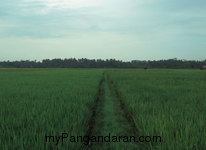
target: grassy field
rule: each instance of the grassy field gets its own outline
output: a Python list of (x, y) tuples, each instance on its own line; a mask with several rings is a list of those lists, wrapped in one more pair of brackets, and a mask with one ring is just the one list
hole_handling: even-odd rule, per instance
[(139, 133), (141, 135), (162, 135), (163, 141), (161, 144), (155, 145), (150, 144), (150, 149), (155, 148), (165, 150), (196, 150), (205, 149), (206, 145), (206, 91), (206, 72), (197, 70), (123, 70), (116, 70), (114, 71), (108, 71), (111, 77), (117, 86), (128, 109), (133, 117)]
[[(0, 150), (18, 150), (23, 149), (27, 150), (56, 149), (55, 143), (45, 144), (44, 135), (57, 135), (64, 132), (69, 133), (72, 135), (84, 135), (88, 127), (87, 125), (88, 119), (91, 115), (90, 105), (91, 107), (93, 105), (97, 91), (99, 81), (102, 76), (102, 70), (83, 70), (73, 69), (69, 70), (21, 71), (20, 72), (12, 71), (0, 72), (0, 146)], [(63, 146), (59, 144), (59, 148), (66, 149), (77, 149), (82, 145), (66, 142)]]
[[(113, 150), (151, 150), (155, 149), (162, 150), (200, 150), (205, 149), (206, 133), (206, 72), (198, 70), (162, 70), (110, 69), (49, 69), (45, 70), (39, 69), (8, 69), (0, 69), (0, 149), (5, 150), (41, 150), (62, 149), (77, 150), (81, 149), (102, 150), (112, 149)], [(62, 133), (68, 133), (73, 136), (95, 136), (102, 135), (106, 136), (110, 133), (116, 136), (162, 136), (162, 142), (135, 143), (119, 142), (94, 143), (87, 145), (83, 143), (61, 142), (56, 146), (56, 142), (45, 142), (45, 135), (59, 135)]]

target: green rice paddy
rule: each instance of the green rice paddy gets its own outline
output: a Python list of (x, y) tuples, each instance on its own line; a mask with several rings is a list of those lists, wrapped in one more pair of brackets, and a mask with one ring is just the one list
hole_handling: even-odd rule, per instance
[[(153, 69), (149, 70), (133, 69), (33, 69), (4, 69), (0, 70), (0, 150), (50, 150), (54, 149), (71, 150), (89, 149), (94, 150), (139, 150), (204, 150), (206, 145), (206, 72), (198, 70), (165, 70)], [(106, 142), (92, 143), (76, 142), (57, 140), (62, 133), (68, 133), (68, 137), (73, 136), (107, 136), (109, 133), (116, 136), (162, 136), (162, 142), (138, 142), (134, 143), (121, 141), (122, 142)], [(49, 142), (44, 140), (47, 135), (57, 136)]]

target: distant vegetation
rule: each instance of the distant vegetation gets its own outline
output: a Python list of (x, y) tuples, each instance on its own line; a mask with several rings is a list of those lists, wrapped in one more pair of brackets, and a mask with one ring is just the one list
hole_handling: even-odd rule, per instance
[(45, 59), (42, 61), (32, 61), (28, 60), (24, 61), (4, 61), (0, 62), (0, 68), (146, 68), (144, 69), (151, 68), (159, 68), (180, 69), (203, 69), (203, 65), (206, 65), (206, 60), (202, 61), (186, 60), (179, 60), (175, 58), (175, 59), (162, 60), (154, 61), (156, 60), (150, 61), (145, 61), (135, 60), (126, 62), (118, 60), (112, 59), (108, 59), (104, 60), (100, 59), (84, 59), (86, 58), (79, 59), (71, 58), (69, 59), (55, 59), (49, 60), (51, 59)]

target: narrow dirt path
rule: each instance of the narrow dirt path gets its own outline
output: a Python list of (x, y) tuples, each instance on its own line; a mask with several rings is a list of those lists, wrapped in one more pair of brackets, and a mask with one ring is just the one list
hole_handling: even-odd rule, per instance
[[(100, 88), (103, 94), (101, 94), (99, 99), (95, 107), (95, 114), (93, 118), (94, 122), (90, 122), (93, 124), (92, 131), (92, 132), (88, 135), (97, 137), (100, 136), (112, 136), (137, 136), (138, 132), (132, 118), (129, 114), (120, 96), (118, 91), (108, 75), (104, 74), (103, 80)], [(95, 142), (88, 145), (86, 149), (93, 150), (136, 150), (140, 149), (140, 145), (138, 143), (126, 142), (120, 141), (122, 142), (114, 142), (110, 141), (112, 142), (101, 142), (95, 143)], [(145, 150), (142, 147), (141, 145), (141, 150)]]
[[(96, 120), (97, 116), (98, 115), (100, 115), (98, 114), (102, 112), (98, 109), (101, 109), (101, 106), (104, 99), (104, 95), (105, 91), (104, 90), (105, 77), (105, 73), (104, 71), (103, 76), (99, 83), (97, 97), (95, 101), (95, 103), (92, 108), (92, 115), (89, 121), (88, 125), (88, 129), (86, 133), (85, 137), (90, 137), (94, 135), (95, 126), (100, 123)], [(89, 150), (91, 148), (92, 144), (93, 143), (89, 143), (86, 145), (83, 144), (80, 149), (81, 150)]]

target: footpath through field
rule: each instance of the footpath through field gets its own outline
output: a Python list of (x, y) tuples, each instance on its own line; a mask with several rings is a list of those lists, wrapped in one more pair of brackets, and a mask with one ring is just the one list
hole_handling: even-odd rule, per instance
[[(102, 93), (98, 99), (95, 110), (92, 123), (93, 123), (91, 131), (89, 136), (108, 136), (109, 134), (112, 136), (118, 136), (116, 137), (123, 136), (137, 136), (136, 130), (130, 118), (127, 114), (126, 110), (124, 109), (124, 105), (121, 101), (117, 94), (118, 94), (113, 85), (113, 84), (108, 75), (104, 74), (102, 81), (99, 88), (100, 89), (99, 93)], [(126, 142), (126, 143), (122, 141), (120, 142), (115, 142), (109, 141), (111, 142), (106, 142), (90, 143), (92, 144), (88, 146), (84, 149), (95, 150), (136, 150), (140, 149), (140, 145), (136, 144), (138, 143)], [(141, 145), (141, 149), (143, 148)]]

